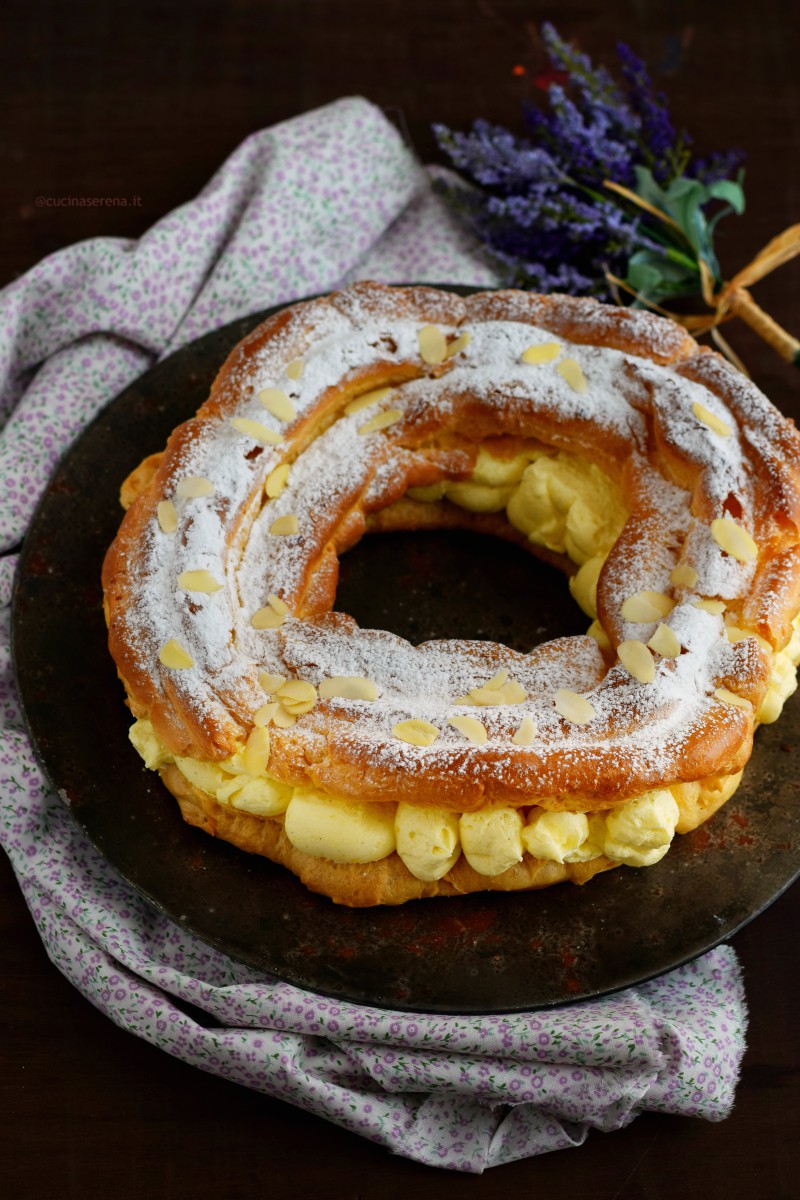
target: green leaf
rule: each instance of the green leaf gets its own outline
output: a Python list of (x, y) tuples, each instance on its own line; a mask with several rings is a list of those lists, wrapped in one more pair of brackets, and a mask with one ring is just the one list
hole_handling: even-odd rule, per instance
[(705, 258), (716, 275), (718, 270), (706, 221), (701, 207), (709, 198), (707, 190), (699, 181), (691, 180), (681, 176), (672, 180), (665, 191), (656, 181), (649, 168), (635, 167), (637, 181), (636, 192), (640, 197), (672, 219), (676, 223), (695, 255)]
[(656, 182), (650, 169), (642, 166), (635, 167), (636, 183), (635, 191), (639, 196), (650, 204), (664, 212), (668, 212), (666, 195)]
[[(713, 238), (719, 220), (732, 212), (741, 215), (745, 208), (745, 199), (742, 185), (743, 173), (735, 180), (719, 180), (707, 186), (696, 180), (680, 176), (673, 178), (665, 190), (656, 182), (650, 169), (642, 166), (636, 168), (636, 192), (643, 200), (673, 219), (695, 256), (705, 262), (718, 282), (721, 278), (720, 268), (714, 251)], [(712, 200), (724, 201), (724, 207), (709, 220), (703, 208)], [(662, 298), (667, 295), (665, 279), (658, 285), (658, 293)], [(699, 275), (693, 277), (694, 290), (699, 290)], [(688, 280), (683, 280), (681, 295), (686, 293)], [(654, 292), (648, 291), (647, 295), (653, 298)]]
[(657, 303), (662, 301), (695, 294), (699, 289), (699, 275), (694, 262), (687, 267), (684, 261), (674, 261), (668, 257), (651, 250), (642, 250), (637, 252), (629, 259), (626, 283), (637, 292), (642, 299)]
[(745, 198), (742, 183), (730, 180), (719, 180), (707, 186), (709, 197), (726, 201), (729, 207), (725, 212), (733, 211), (738, 215), (742, 215), (745, 210)]
[(635, 253), (629, 260), (629, 266), (639, 267), (641, 265), (645, 265), (654, 269), (660, 277), (675, 282), (679, 282), (685, 279), (694, 280), (698, 273), (694, 261), (682, 259), (674, 260), (666, 254), (661, 254), (656, 251), (648, 249), (643, 249)]
[(698, 190), (702, 193), (706, 191), (705, 187), (700, 181), (682, 176), (679, 176), (671, 180), (666, 190), (665, 194), (669, 203), (682, 200), (684, 197), (696, 194)]
[(713, 253), (706, 220), (701, 207), (709, 198), (707, 188), (697, 181), (682, 178), (673, 181), (667, 191), (667, 210), (680, 227), (695, 252), (704, 258)]

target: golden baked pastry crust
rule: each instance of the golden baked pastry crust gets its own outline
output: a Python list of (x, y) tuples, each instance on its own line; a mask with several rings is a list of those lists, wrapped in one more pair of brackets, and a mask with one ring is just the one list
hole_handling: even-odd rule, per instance
[[(470, 513), (449, 503), (423, 503), (408, 497), (408, 490), (471, 477), (479, 445), (510, 454), (521, 447), (560, 450), (591, 460), (620, 482), (630, 517), (602, 567), (597, 589), (598, 618), (613, 648), (632, 635), (620, 602), (639, 590), (669, 591), (686, 615), (687, 645), (700, 641), (685, 589), (669, 586), (669, 567), (679, 560), (711, 564), (714, 576), (701, 595), (722, 596), (735, 623), (780, 649), (788, 642), (800, 602), (800, 440), (795, 429), (719, 356), (700, 349), (683, 329), (648, 314), (568, 297), (496, 292), (461, 298), (433, 289), (361, 284), (327, 298), (293, 306), (265, 322), (233, 350), (198, 415), (174, 431), (163, 454), (149, 456), (122, 487), (128, 511), (104, 564), (103, 583), (111, 649), (135, 716), (147, 718), (170, 753), (215, 763), (240, 752), (265, 701), (257, 670), (277, 663), (283, 675), (319, 682), (348, 640), (357, 647), (349, 675), (412, 652), (390, 636), (361, 630), (343, 614), (333, 613), (339, 555), (368, 530), (464, 526), (506, 536), (574, 571), (567, 558), (529, 541), (499, 513)], [(754, 716), (770, 682), (770, 653), (754, 638), (713, 646), (697, 713), (681, 725), (680, 701), (668, 686), (650, 692), (586, 639), (563, 639), (523, 655), (486, 643), (432, 643), (413, 652), (420, 671), (439, 670), (449, 654), (478, 683), (505, 667), (532, 697), (541, 697), (546, 680), (592, 694), (597, 708), (590, 735), (550, 708), (544, 733), (532, 746), (516, 747), (482, 709), (491, 736), (484, 747), (441, 737), (434, 754), (399, 744), (390, 729), (403, 712), (321, 701), (292, 728), (271, 729), (269, 771), (276, 779), (363, 801), (398, 801), (465, 812), (507, 806), (590, 812), (612, 808), (649, 789), (739, 774), (751, 754)], [(352, 475), (336, 474), (326, 494), (309, 479), (293, 558), (277, 548), (276, 576), (290, 619), (269, 635), (270, 662), (248, 660), (236, 614), (255, 591), (251, 545), (266, 532), (265, 478), (279, 461), (301, 464), (335, 433), (351, 400), (386, 385), (396, 389), (398, 417), (378, 434), (351, 443)], [(163, 775), (189, 821), (289, 866), (316, 888), (352, 904), (377, 894), (382, 902), (500, 885), (458, 863), (453, 881), (422, 885), (403, 866), (303, 863), (276, 823), (226, 810), (168, 766)], [(259, 414), (282, 441), (276, 445), (231, 433), (231, 424), (266, 383), (293, 392), (284, 375), (288, 362), (314, 359), (315, 346), (330, 343), (338, 373), (316, 365), (321, 385), (285, 426)], [(516, 350), (500, 361), (510, 328), (516, 338), (563, 338), (566, 354), (584, 346), (590, 400), (597, 377), (597, 405), (564, 393), (564, 383), (517, 367)], [(218, 570), (231, 615), (229, 636), (219, 638), (219, 622), (203, 627), (206, 598), (169, 596), (178, 570), (202, 565), (184, 558), (195, 545)], [(214, 479), (216, 492), (198, 517), (184, 515), (168, 552), (158, 539), (157, 506), (193, 474)], [(735, 429), (736, 455), (719, 463), (688, 422), (686, 395), (707, 407), (719, 400)], [(498, 360), (476, 363), (470, 376), (468, 353), (426, 363), (407, 334), (428, 325), (444, 330), (451, 342), (464, 328)], [(759, 552), (741, 587), (731, 561), (717, 561), (707, 530), (722, 518), (749, 529)], [(552, 864), (512, 869), (513, 887), (537, 887), (581, 872)], [(203, 671), (174, 671), (157, 661), (170, 627)], [(752, 707), (714, 701), (718, 688), (733, 693)], [(341, 349), (347, 338), (367, 351), (365, 362)], [(207, 543), (195, 537), (202, 521), (209, 525)], [(681, 492), (688, 497), (684, 512), (672, 502)], [(217, 638), (200, 661), (205, 636)]]

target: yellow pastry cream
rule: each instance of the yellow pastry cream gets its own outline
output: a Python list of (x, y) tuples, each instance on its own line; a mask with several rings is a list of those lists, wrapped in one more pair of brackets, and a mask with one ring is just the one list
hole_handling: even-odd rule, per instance
[[(407, 803), (363, 803), (325, 794), (309, 786), (293, 787), (265, 774), (255, 777), (244, 772), (241, 753), (216, 764), (168, 754), (147, 719), (138, 719), (130, 729), (130, 739), (148, 767), (156, 770), (173, 762), (189, 782), (224, 805), (259, 817), (282, 819), (287, 838), (300, 851), (337, 862), (364, 863), (378, 861), (396, 851), (412, 875), (425, 882), (443, 878), (462, 854), (477, 873), (494, 878), (521, 861), (524, 855), (558, 863), (584, 862), (602, 855), (614, 862), (634, 866), (651, 866), (665, 854), (680, 823), (681, 810), (674, 794), (696, 807), (702, 784), (652, 790), (611, 810), (588, 814), (545, 810), (535, 805), (525, 808), (502, 807), (463, 815), (438, 808), (418, 808)], [(718, 805), (714, 800), (731, 794), (740, 776), (734, 776), (730, 787), (725, 786), (728, 776), (709, 785), (708, 816)]]
[[(475, 513), (505, 511), (510, 523), (534, 544), (569, 557), (579, 568), (568, 580), (571, 595), (592, 621), (587, 633), (597, 640), (603, 650), (610, 650), (610, 644), (597, 619), (596, 595), (598, 579), (605, 561), (628, 518), (619, 485), (596, 464), (562, 451), (536, 448), (503, 460), (480, 447), (471, 477), (460, 483), (443, 482), (428, 488), (409, 489), (410, 498), (431, 502), (445, 498)], [(797, 667), (800, 662), (800, 613), (793, 622), (795, 632), (787, 645), (778, 651), (753, 632), (728, 624), (727, 637), (733, 642), (754, 636), (772, 658), (771, 681), (755, 719), (758, 725), (776, 722), (786, 701), (797, 689)]]
[(487, 513), (505, 510), (510, 523), (533, 543), (555, 553), (567, 555), (580, 569), (568, 580), (572, 595), (586, 614), (596, 618), (596, 588), (601, 567), (628, 518), (619, 485), (595, 464), (565, 452), (536, 448), (507, 459), (496, 458), (481, 446), (470, 478), (460, 482), (444, 482), (428, 488), (409, 489), (410, 498), (429, 502), (444, 498), (472, 512)]
[[(157, 770), (173, 762), (188, 781), (223, 805), (258, 817), (281, 820), (287, 840), (304, 853), (342, 863), (374, 863), (396, 852), (414, 878), (429, 882), (443, 878), (462, 855), (481, 876), (497, 877), (525, 857), (563, 864), (584, 862), (600, 857), (634, 867), (652, 866), (666, 854), (675, 833), (694, 828), (734, 792), (741, 776), (718, 776), (704, 781), (651, 790), (609, 810), (592, 813), (551, 811), (534, 804), (521, 808), (502, 807), (464, 814), (405, 803), (364, 803), (325, 794), (309, 786), (293, 787), (262, 771), (252, 773), (244, 750), (219, 763), (171, 755), (160, 742), (149, 719), (136, 720), (129, 737), (148, 768)], [(594, 464), (567, 453), (537, 448), (503, 460), (480, 448), (470, 479), (409, 490), (411, 499), (434, 503), (444, 498), (476, 513), (506, 511), (509, 522), (533, 543), (569, 557), (578, 567), (568, 586), (586, 614), (596, 619), (596, 590), (599, 571), (628, 517), (618, 484)], [(796, 667), (800, 659), (800, 614), (791, 640), (783, 649), (772, 653), (771, 683), (756, 716), (757, 723), (772, 723), (797, 685)], [(726, 631), (731, 642), (755, 635), (730, 624)], [(595, 619), (588, 632), (602, 643), (605, 636)]]

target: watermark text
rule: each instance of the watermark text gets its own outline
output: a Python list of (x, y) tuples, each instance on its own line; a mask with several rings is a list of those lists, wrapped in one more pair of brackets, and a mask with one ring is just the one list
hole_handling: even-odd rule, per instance
[(35, 198), (35, 208), (90, 207), (109, 207), (134, 208), (141, 207), (142, 203), (141, 197), (137, 195), (129, 196), (48, 196), (40, 195)]

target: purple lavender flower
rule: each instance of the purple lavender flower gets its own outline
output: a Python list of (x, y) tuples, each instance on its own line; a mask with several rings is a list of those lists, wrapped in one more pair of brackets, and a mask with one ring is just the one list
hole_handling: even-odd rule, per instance
[(660, 182), (666, 182), (680, 172), (686, 162), (677, 163), (677, 158), (684, 154), (688, 158), (688, 138), (684, 133), (679, 138), (670, 119), (665, 95), (654, 91), (651, 80), (644, 63), (625, 43), (619, 43), (616, 47), (622, 73), (627, 85), (628, 102), (631, 110), (639, 117), (642, 149), (645, 153), (642, 161), (652, 169), (654, 177)]
[[(529, 138), (479, 119), (467, 133), (455, 132), (440, 124), (433, 127), (440, 146), (473, 187), (441, 180), (436, 186), (469, 223), (495, 259), (508, 284), (546, 291), (554, 289), (612, 299), (607, 274), (626, 277), (635, 258), (641, 278), (646, 270), (659, 276), (658, 264), (663, 262), (664, 285), (677, 295), (694, 289), (698, 269), (683, 241), (674, 242), (674, 231), (605, 189), (607, 180), (637, 192), (644, 174), (657, 197), (671, 197), (669, 188), (688, 166), (690, 140), (674, 130), (664, 96), (654, 88), (644, 63), (627, 45), (618, 46), (622, 84), (563, 39), (546, 23), (541, 33), (556, 80), (548, 87), (546, 108), (527, 104), (523, 112)], [(700, 187), (726, 176), (739, 159), (735, 151), (701, 160), (686, 171)], [(707, 228), (709, 255), (713, 257), (710, 240), (713, 224)]]
[(557, 153), (563, 164), (563, 173), (577, 181), (595, 184), (604, 177), (628, 185), (633, 181), (633, 158), (630, 145), (620, 140), (616, 133), (613, 111), (604, 106), (590, 105), (582, 112), (559, 85), (553, 85), (549, 90), (550, 105), (558, 123), (552, 129), (558, 140)]
[(534, 147), (528, 140), (518, 138), (508, 130), (479, 119), (475, 121), (471, 133), (453, 133), (440, 124), (432, 127), (441, 147), (446, 150), (455, 166), (469, 173), (479, 183), (509, 193), (527, 185), (535, 185), (546, 181), (561, 182), (565, 176), (546, 149)]
[(563, 40), (551, 24), (547, 22), (542, 25), (541, 34), (552, 66), (565, 72), (571, 77), (571, 81), (586, 102), (606, 104), (613, 109), (622, 106), (623, 98), (619, 88), (610, 73), (602, 66), (595, 68), (588, 56), (582, 54), (571, 44)]
[(465, 218), (498, 262), (508, 284), (545, 290), (555, 289), (600, 296), (610, 295), (605, 276), (606, 270), (623, 273), (628, 257), (638, 249), (647, 248), (659, 253), (659, 245), (640, 231), (638, 219), (604, 198), (593, 199), (554, 183), (543, 183), (522, 193), (507, 195), (491, 195), (444, 182), (437, 185), (450, 202)]
[(744, 162), (746, 155), (741, 148), (733, 148), (722, 152), (714, 152), (709, 155), (690, 162), (685, 171), (686, 175), (707, 185), (722, 179), (729, 179), (737, 175)]

